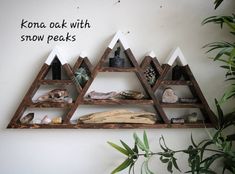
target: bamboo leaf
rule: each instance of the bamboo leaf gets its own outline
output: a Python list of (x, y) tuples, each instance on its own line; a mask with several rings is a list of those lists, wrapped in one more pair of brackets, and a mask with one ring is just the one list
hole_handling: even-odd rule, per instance
[(193, 139), (192, 132), (191, 135), (191, 141), (194, 147), (196, 148), (197, 146)]
[(160, 156), (160, 159), (162, 163), (168, 163), (169, 162), (169, 158), (163, 158), (163, 156)]
[(131, 164), (133, 163), (133, 160), (128, 158), (129, 159), (127, 159), (121, 164), (110, 173), (113, 174), (114, 174), (121, 171), (125, 169)]
[(139, 148), (143, 151), (144, 151), (148, 152), (148, 148), (147, 150), (145, 146), (143, 143), (137, 135), (138, 134), (134, 133), (133, 136), (135, 140), (135, 142)]
[(148, 149), (149, 151), (149, 145), (147, 136), (146, 131), (144, 131), (143, 136), (144, 144), (147, 150)]
[(176, 158), (172, 158), (173, 165), (177, 170), (181, 172), (181, 170), (180, 170), (176, 161), (177, 159)]
[(134, 152), (126, 143), (121, 140), (120, 141), (121, 143), (126, 150), (127, 150), (128, 154), (132, 154), (133, 156)]
[(167, 170), (171, 173), (173, 173), (172, 166), (172, 162), (170, 160), (167, 166)]
[(127, 156), (129, 156), (129, 155), (128, 151), (121, 147), (111, 142), (108, 142), (109, 146), (110, 145), (117, 150)]

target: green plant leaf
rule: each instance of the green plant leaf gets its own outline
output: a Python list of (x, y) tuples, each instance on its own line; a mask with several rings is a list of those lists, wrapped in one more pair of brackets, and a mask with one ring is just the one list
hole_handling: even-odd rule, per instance
[(219, 103), (218, 102), (216, 98), (215, 101), (215, 102), (217, 110), (218, 116), (218, 122), (219, 120), (218, 124), (220, 130), (223, 126), (224, 124), (224, 115)]
[(173, 165), (177, 170), (181, 172), (181, 170), (180, 170), (176, 161), (177, 159), (173, 157), (172, 160)]
[(126, 143), (121, 140), (120, 141), (121, 143), (126, 150), (127, 150), (128, 154), (132, 154), (133, 156), (134, 152)]
[(220, 6), (223, 1), (224, 0), (215, 0), (214, 2), (215, 6), (215, 10), (216, 9)]
[(128, 151), (121, 147), (111, 142), (108, 142), (109, 146), (110, 145), (117, 150), (127, 156), (129, 156), (129, 155)]
[(147, 150), (148, 149), (149, 151), (149, 145), (148, 138), (146, 132), (147, 131), (144, 131), (143, 136), (144, 144)]
[(137, 135), (135, 132), (133, 135), (135, 142), (139, 148), (143, 151), (148, 152), (148, 148), (147, 150), (144, 144)]
[(163, 158), (163, 156), (160, 156), (160, 159), (162, 163), (168, 163), (169, 162), (169, 158)]
[(129, 159), (127, 159), (121, 164), (110, 173), (113, 174), (114, 174), (123, 170), (127, 168), (127, 167), (133, 163), (133, 160), (128, 158)]
[(134, 162), (130, 164), (128, 174), (131, 174), (132, 167), (134, 172), (134, 165), (135, 163)]
[(167, 166), (167, 168), (168, 172), (173, 173), (172, 166), (172, 162), (170, 160)]
[(191, 140), (192, 144), (196, 149), (197, 147), (197, 146), (193, 139), (192, 132), (191, 134)]

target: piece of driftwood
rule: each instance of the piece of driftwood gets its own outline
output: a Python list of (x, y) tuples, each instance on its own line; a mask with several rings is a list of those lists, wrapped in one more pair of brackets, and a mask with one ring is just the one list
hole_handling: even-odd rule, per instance
[(94, 113), (80, 117), (78, 121), (78, 122), (87, 123), (135, 123), (154, 124), (156, 121), (155, 115), (154, 113), (146, 112), (134, 112), (126, 110), (112, 110), (114, 111), (110, 111)]

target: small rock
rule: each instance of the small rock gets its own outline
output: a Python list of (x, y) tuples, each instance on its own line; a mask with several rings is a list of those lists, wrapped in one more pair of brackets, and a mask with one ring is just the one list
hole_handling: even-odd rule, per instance
[(46, 115), (41, 121), (41, 124), (50, 124), (51, 123), (51, 119)]
[(140, 93), (142, 92), (131, 90), (126, 90), (119, 93), (119, 94), (122, 98), (127, 99), (142, 99), (144, 96), (144, 94)]
[(162, 102), (165, 103), (176, 103), (178, 101), (178, 97), (174, 92), (172, 88), (166, 88), (163, 93), (162, 98)]
[(20, 119), (20, 122), (23, 124), (28, 124), (32, 121), (34, 117), (34, 113), (28, 113), (27, 115)]
[(194, 112), (192, 113), (188, 115), (187, 114), (187, 119), (189, 123), (194, 123), (198, 121), (198, 117), (196, 112)]
[(175, 124), (179, 123), (177, 124), (183, 124), (185, 122), (184, 118), (172, 118), (171, 121), (173, 123), (177, 123)]
[(55, 124), (61, 124), (62, 122), (62, 117), (56, 117), (52, 119), (52, 123)]
[(41, 124), (41, 120), (39, 119), (34, 119), (36, 120), (32, 120), (31, 123), (32, 124)]

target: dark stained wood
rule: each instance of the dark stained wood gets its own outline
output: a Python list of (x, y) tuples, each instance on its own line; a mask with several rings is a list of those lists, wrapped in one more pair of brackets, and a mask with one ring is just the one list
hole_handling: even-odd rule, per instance
[[(71, 80), (75, 79), (74, 73), (73, 73), (72, 69), (69, 64), (65, 63), (67, 64), (65, 64), (62, 66), (66, 72), (68, 76)], [(74, 81), (74, 84), (78, 93), (80, 93), (82, 91), (82, 87), (78, 84), (76, 82), (76, 85)]]
[(123, 124), (119, 123), (97, 124), (52, 124), (47, 125), (43, 124), (13, 124), (8, 127), (8, 128), (27, 129), (146, 129), (165, 128), (209, 128), (213, 127), (213, 125), (209, 123), (205, 123), (198, 122), (200, 123), (195, 123), (175, 124), (152, 124), (154, 125), (148, 124)]
[(16, 111), (8, 126), (12, 126), (10, 125), (14, 124), (20, 119), (27, 108), (26, 105), (27, 102), (31, 101), (31, 99), (34, 95), (38, 89), (40, 85), (39, 86), (39, 81), (45, 78), (45, 77), (49, 70), (50, 66), (44, 63), (35, 79), (31, 85), (29, 89), (25, 95), (22, 101)]
[(163, 80), (162, 79), (161, 84), (166, 85), (192, 85), (194, 84), (190, 81), (178, 80)]
[(185, 72), (188, 76), (190, 80), (193, 84), (193, 89), (194, 87), (195, 92), (202, 103), (204, 107), (201, 111), (202, 111), (203, 114), (206, 111), (207, 114), (204, 114), (206, 120), (210, 120), (213, 124), (214, 125), (218, 124), (217, 123), (217, 120), (215, 115), (214, 114), (211, 110), (203, 94), (202, 93), (202, 92), (196, 80), (191, 71), (191, 70), (187, 64), (184, 68)]
[(161, 103), (161, 106), (164, 108), (203, 108), (204, 107), (203, 104), (199, 103)]
[(139, 66), (131, 50), (129, 49), (128, 49), (123, 52), (125, 53), (127, 57), (133, 65), (137, 70), (136, 75), (141, 83), (146, 93), (147, 94), (148, 94), (151, 99), (152, 97), (152, 99), (154, 103), (154, 107), (157, 113), (157, 115), (161, 118), (161, 122), (163, 119), (164, 123), (170, 123), (170, 121), (167, 117), (165, 113), (160, 105), (159, 101), (158, 100), (155, 96), (154, 92), (151, 87), (148, 83), (144, 75), (143, 71)]
[(73, 81), (71, 80), (40, 80), (39, 83), (41, 85), (69, 85), (73, 84)]
[(162, 80), (164, 80), (164, 79), (171, 67), (167, 64), (165, 64), (161, 67), (163, 67), (163, 69), (162, 73), (161, 73), (159, 78), (158, 78), (156, 82), (152, 88), (153, 91), (155, 92), (157, 88), (159, 88), (161, 84)]
[(147, 66), (149, 66), (152, 60), (153, 59), (149, 56), (145, 56), (140, 65), (140, 66), (143, 70), (146, 69)]
[(97, 75), (100, 68), (101, 68), (105, 61), (108, 57), (108, 56), (112, 50), (109, 48), (107, 48), (102, 56), (100, 60), (93, 70), (91, 74), (91, 77), (87, 82), (83, 88), (80, 94), (77, 98), (74, 104), (74, 105), (67, 114), (64, 118), (64, 123), (68, 124), (69, 123), (72, 116), (82, 101), (87, 91), (94, 79)]
[(136, 68), (130, 67), (116, 68), (118, 67), (101, 67), (99, 70), (99, 72), (136, 72), (137, 71)]
[(75, 72), (77, 68), (79, 68), (81, 65), (83, 61), (83, 58), (79, 57), (73, 67), (73, 72)]
[(81, 104), (88, 105), (149, 105), (153, 104), (153, 100), (141, 99), (143, 100), (137, 100), (121, 99), (112, 99), (100, 100), (84, 99), (81, 103)]
[(93, 70), (93, 66), (87, 57), (85, 57), (83, 61), (84, 61), (84, 63), (87, 67), (90, 72), (90, 74)]

